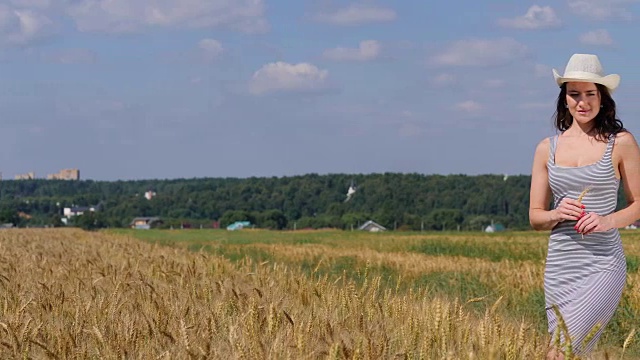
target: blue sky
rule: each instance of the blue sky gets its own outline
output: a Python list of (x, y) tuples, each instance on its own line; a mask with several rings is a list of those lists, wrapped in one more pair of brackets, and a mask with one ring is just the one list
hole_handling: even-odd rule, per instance
[(544, 137), (554, 134), (551, 121), (557, 90), (550, 69), (562, 71), (572, 53), (597, 53), (607, 73), (619, 73), (623, 80), (614, 95), (622, 122), (634, 133), (639, 131), (639, 48), (635, 38), (640, 31), (640, 1), (630, 0), (562, 0), (553, 2), (452, 0), (448, 1), (223, 0), (0, 0), (0, 170), (5, 180), (33, 170), (39, 179), (64, 168), (80, 168), (81, 178), (97, 180), (214, 177), (285, 176), (304, 174), (405, 172), (431, 174), (529, 174), (535, 145)]

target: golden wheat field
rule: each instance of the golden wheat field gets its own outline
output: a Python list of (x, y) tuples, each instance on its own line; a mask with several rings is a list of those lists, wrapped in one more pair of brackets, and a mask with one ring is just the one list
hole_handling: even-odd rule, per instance
[[(550, 338), (545, 333), (542, 281), (546, 243), (544, 234), (530, 233), (497, 234), (451, 233), (438, 234), (398, 233), (377, 234), (336, 231), (281, 232), (259, 231), (228, 232), (221, 230), (87, 232), (75, 229), (15, 229), (0, 232), (0, 359), (462, 359), (543, 359)], [(629, 268), (628, 282), (620, 308), (601, 341), (594, 358), (631, 359), (640, 357), (640, 350), (633, 330), (640, 325), (640, 302), (639, 283), (640, 235), (623, 233)]]

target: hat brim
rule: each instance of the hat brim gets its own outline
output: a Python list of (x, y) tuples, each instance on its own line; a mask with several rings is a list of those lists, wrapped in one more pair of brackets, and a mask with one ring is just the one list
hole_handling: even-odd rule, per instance
[(559, 87), (564, 83), (569, 82), (586, 82), (597, 83), (606, 86), (611, 93), (618, 88), (620, 81), (620, 76), (617, 74), (612, 74), (601, 77), (595, 76), (592, 74), (580, 76), (569, 76), (565, 77), (560, 75), (556, 70), (557, 69), (552, 69), (555, 81)]

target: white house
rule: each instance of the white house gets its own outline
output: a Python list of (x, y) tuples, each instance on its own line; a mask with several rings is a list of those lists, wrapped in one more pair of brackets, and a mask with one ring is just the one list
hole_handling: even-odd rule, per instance
[(154, 191), (148, 190), (150, 191), (145, 192), (144, 197), (148, 200), (150, 200), (157, 195), (155, 191)]
[(163, 223), (162, 218), (155, 216), (150, 217), (137, 217), (132, 220), (130, 224), (129, 223), (130, 228), (137, 229), (142, 229), (147, 230), (155, 227)]
[(75, 216), (81, 215), (85, 212), (90, 211), (90, 212), (94, 212), (96, 211), (96, 207), (91, 206), (89, 207), (65, 207), (63, 210), (63, 215), (68, 218)]
[(486, 227), (484, 231), (488, 233), (491, 233), (505, 230), (505, 227), (501, 224), (493, 224), (492, 222), (492, 224)]
[(386, 228), (379, 224), (371, 220), (369, 220), (359, 227), (359, 230), (374, 232), (386, 231)]

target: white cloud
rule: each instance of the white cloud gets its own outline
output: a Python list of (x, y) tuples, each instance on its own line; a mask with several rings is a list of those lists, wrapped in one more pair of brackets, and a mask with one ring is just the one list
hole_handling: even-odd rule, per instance
[(613, 44), (613, 40), (607, 30), (603, 29), (599, 29), (593, 31), (587, 32), (580, 36), (581, 43), (589, 45), (601, 45), (608, 46)]
[(283, 62), (268, 63), (254, 73), (250, 85), (250, 93), (257, 95), (275, 92), (312, 92), (324, 89), (328, 78), (328, 71), (320, 69), (313, 64), (305, 63), (291, 64)]
[(623, 19), (627, 20), (631, 18), (627, 5), (638, 1), (636, 0), (568, 0), (568, 4), (571, 11), (577, 15), (590, 18), (596, 20), (600, 20)]
[(24, 9), (18, 10), (5, 5), (0, 4), (0, 42), (7, 44), (20, 45), (25, 45), (50, 35), (54, 30), (54, 23), (47, 17), (35, 11)]
[(535, 64), (534, 67), (534, 75), (537, 77), (548, 77), (552, 76), (552, 71), (551, 67), (548, 66), (543, 64)]
[(533, 30), (551, 28), (559, 27), (561, 24), (560, 20), (553, 9), (549, 6), (542, 7), (537, 5), (533, 5), (528, 10), (525, 15), (509, 19), (501, 19), (497, 22), (502, 26), (509, 28)]
[(398, 135), (402, 136), (403, 137), (410, 137), (422, 135), (423, 131), (421, 125), (413, 121), (408, 121), (410, 122), (404, 122), (399, 126), (398, 131)]
[(527, 110), (548, 109), (546, 110), (553, 109), (556, 105), (552, 102), (544, 103), (546, 102), (525, 102), (527, 103), (522, 103), (518, 105), (519, 108)]
[(484, 107), (479, 103), (477, 102), (472, 100), (468, 100), (468, 101), (461, 102), (456, 104), (455, 106), (458, 110), (470, 113), (481, 111)]
[(381, 22), (389, 22), (394, 20), (398, 17), (396, 13), (393, 9), (367, 4), (354, 4), (331, 13), (321, 13), (316, 15), (315, 18), (318, 21), (338, 25), (358, 25), (366, 23)]
[(57, 50), (53, 52), (44, 54), (43, 56), (45, 60), (50, 62), (62, 64), (91, 64), (97, 62), (97, 55), (93, 52), (87, 49), (82, 49), (78, 48), (76, 49), (69, 49)]
[(349, 48), (339, 47), (327, 50), (323, 54), (324, 57), (330, 60), (341, 61), (368, 61), (376, 59), (380, 54), (381, 50), (381, 46), (379, 42), (374, 40), (361, 41), (358, 48)]
[(27, 129), (27, 130), (29, 133), (38, 135), (43, 134), (46, 130), (46, 128), (42, 126), (32, 126), (28, 128)]
[(49, 8), (52, 4), (52, 0), (12, 0), (11, 2), (14, 6), (18, 8), (41, 9), (45, 9)]
[(220, 56), (224, 51), (222, 44), (218, 41), (214, 39), (203, 39), (199, 42), (198, 46), (204, 55), (208, 60), (212, 60)]
[(184, 27), (191, 28), (224, 27), (249, 33), (264, 32), (269, 28), (265, 15), (265, 7), (264, 0), (191, 0), (169, 1), (147, 0), (111, 0), (107, 1), (95, 0), (77, 0), (70, 3), (67, 12), (75, 22), (78, 29), (84, 32), (106, 32), (110, 33), (131, 32), (137, 31), (145, 27), (157, 26), (162, 27)]
[[(417, 116), (413, 111), (404, 109), (406, 110), (394, 111), (379, 118), (376, 124), (387, 126), (396, 130), (398, 136), (403, 137), (412, 137), (424, 134), (426, 129), (425, 123), (421, 121), (420, 116)], [(354, 117), (354, 120), (359, 121), (363, 121), (363, 115), (366, 115), (364, 122), (370, 124), (370, 119), (376, 115), (380, 115), (380, 110), (374, 109), (368, 109), (367, 113), (357, 114), (361, 116)]]
[(460, 40), (449, 45), (445, 50), (431, 58), (431, 62), (437, 65), (454, 66), (477, 66), (475, 67), (504, 65), (524, 56), (528, 53), (527, 47), (513, 39), (509, 38), (491, 39), (478, 39)]
[(506, 85), (506, 81), (502, 79), (489, 79), (484, 82), (484, 86), (487, 88), (498, 88), (502, 87)]
[(441, 73), (433, 77), (430, 81), (433, 86), (449, 86), (457, 83), (457, 77), (449, 73)]

